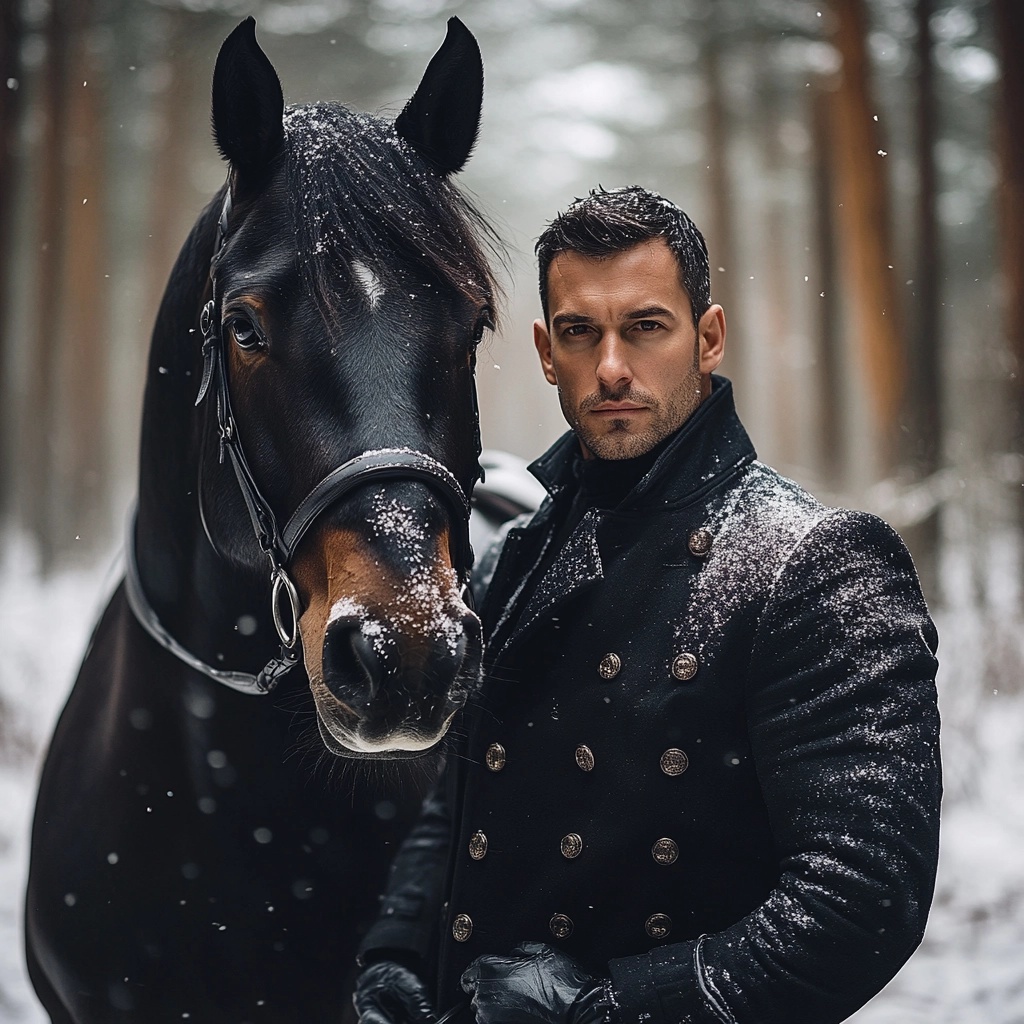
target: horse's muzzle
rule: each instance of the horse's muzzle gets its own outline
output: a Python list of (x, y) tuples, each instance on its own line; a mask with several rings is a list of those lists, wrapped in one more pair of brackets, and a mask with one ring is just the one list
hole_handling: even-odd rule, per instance
[(325, 632), (321, 669), (322, 690), (317, 701), (321, 732), (329, 750), (342, 756), (414, 757), (436, 746), (479, 678), (482, 652), (480, 619), (465, 608), (460, 617), (450, 616), (435, 629), (422, 633), (406, 634), (376, 619), (356, 616), (333, 619)]

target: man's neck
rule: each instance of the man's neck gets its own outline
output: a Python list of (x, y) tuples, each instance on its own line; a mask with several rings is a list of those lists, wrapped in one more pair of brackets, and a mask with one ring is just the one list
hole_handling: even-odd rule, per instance
[(586, 507), (612, 508), (619, 504), (650, 470), (659, 456), (675, 436), (673, 433), (639, 456), (627, 459), (612, 460), (595, 457), (587, 460), (581, 456), (576, 463), (575, 471), (580, 487), (579, 496)]

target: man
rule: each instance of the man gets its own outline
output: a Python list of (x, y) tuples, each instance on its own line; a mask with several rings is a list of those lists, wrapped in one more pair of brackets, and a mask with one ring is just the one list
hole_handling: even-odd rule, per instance
[(712, 375), (724, 354), (724, 310), (711, 303), (706, 249), (700, 232), (676, 206), (640, 188), (593, 192), (554, 220), (538, 241), (543, 319), (534, 324), (535, 347), (572, 430), (531, 467), (551, 495), (528, 524), (516, 524), (484, 571), (492, 574), (481, 608), (491, 668), (445, 776), (396, 862), (381, 918), (366, 938), (355, 1003), (365, 1024), (417, 1022), (469, 998), (479, 1024), (681, 1024), (827, 1024), (843, 1020), (885, 985), (920, 942), (933, 889), (941, 786), (934, 681), (936, 639), (908, 553), (892, 529), (870, 515), (825, 507), (759, 461), (734, 411), (730, 383)]

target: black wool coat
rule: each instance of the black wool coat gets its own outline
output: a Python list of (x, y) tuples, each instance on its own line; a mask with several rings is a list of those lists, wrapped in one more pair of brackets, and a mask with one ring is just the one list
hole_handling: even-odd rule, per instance
[(574, 494), (573, 435), (568, 434), (531, 467), (551, 495), (531, 521), (508, 530), (482, 605), (490, 671), (465, 725), (465, 739), (396, 863), (381, 918), (364, 943), (364, 954), (392, 948), (413, 953), (435, 965), (441, 1011), (460, 999), (459, 975), (481, 953), (505, 954), (522, 940), (547, 941), (613, 981), (623, 1024), (827, 1024), (843, 1020), (885, 985), (920, 942), (934, 885), (941, 790), (934, 657), (937, 641), (909, 555), (893, 529), (871, 515), (826, 507), (758, 461), (734, 410), (729, 382), (716, 377), (712, 395), (671, 441), (642, 481), (613, 510), (589, 510), (539, 580), (530, 578)]

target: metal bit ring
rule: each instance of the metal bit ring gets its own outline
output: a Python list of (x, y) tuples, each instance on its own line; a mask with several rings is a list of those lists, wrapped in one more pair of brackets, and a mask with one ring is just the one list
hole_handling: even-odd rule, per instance
[[(299, 621), (301, 610), (299, 595), (294, 584), (283, 567), (277, 566), (272, 573), (272, 594), (271, 603), (273, 620), (278, 635), (283, 645), (289, 649), (294, 648), (299, 636)], [(291, 616), (291, 630), (287, 629), (281, 615), (280, 602), (280, 593), (283, 588), (287, 594), (289, 601)]]

